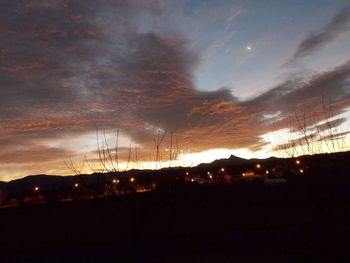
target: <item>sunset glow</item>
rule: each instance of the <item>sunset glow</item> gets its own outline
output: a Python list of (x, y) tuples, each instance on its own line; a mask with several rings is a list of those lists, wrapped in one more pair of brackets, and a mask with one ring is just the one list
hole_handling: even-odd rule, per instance
[(0, 27), (0, 181), (7, 181), (33, 174), (67, 175), (136, 169), (156, 169), (179, 166), (191, 167), (234, 155), (241, 158), (292, 157), (303, 155), (338, 152), (350, 150), (350, 91), (349, 87), (350, 67), (350, 9), (348, 1), (277, 1), (198, 1), (192, 0), (170, 1), (165, 0), (119, 1), (104, 0), (88, 1), (53, 1), (21, 0), (17, 1), (2, 1)]

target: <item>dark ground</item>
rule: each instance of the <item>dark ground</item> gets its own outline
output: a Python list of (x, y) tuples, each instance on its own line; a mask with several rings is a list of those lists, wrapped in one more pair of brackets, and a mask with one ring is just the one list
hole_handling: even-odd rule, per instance
[(349, 180), (334, 178), (331, 182), (322, 180), (315, 181), (313, 177), (306, 177), (281, 185), (266, 185), (260, 182), (243, 182), (230, 185), (211, 185), (207, 186), (191, 185), (170, 188), (153, 192), (112, 197), (108, 199), (79, 201), (67, 203), (17, 207), (0, 210), (1, 229), (0, 236), (0, 262), (196, 262), (350, 262), (350, 215)]

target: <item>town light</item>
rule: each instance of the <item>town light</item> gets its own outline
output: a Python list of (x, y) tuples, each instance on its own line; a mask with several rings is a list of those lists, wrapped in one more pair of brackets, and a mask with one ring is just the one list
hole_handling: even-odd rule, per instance
[(242, 173), (242, 175), (244, 178), (246, 174), (244, 173)]
[(256, 164), (256, 168), (259, 168), (257, 169), (261, 168), (261, 165), (260, 164)]
[(187, 177), (189, 174), (187, 171), (186, 173)]
[(135, 180), (132, 176), (130, 179), (130, 182), (134, 182)]
[(211, 174), (208, 170), (207, 174), (210, 175)]
[(225, 172), (225, 168), (221, 168), (220, 170), (221, 172)]
[(301, 169), (299, 170), (302, 175), (304, 172), (304, 171), (305, 170)]
[(296, 160), (296, 164), (299, 165), (300, 164), (300, 160)]
[(76, 182), (74, 185), (75, 188), (78, 188), (79, 186), (78, 182), (77, 184)]
[(269, 171), (267, 169), (265, 173), (268, 174), (269, 174)]
[(119, 183), (119, 180), (113, 179), (113, 181), (112, 181), (114, 184)]
[(37, 185), (34, 189), (34, 191), (37, 191), (35, 192), (39, 191), (39, 187)]
[(192, 177), (191, 182), (194, 182), (194, 179)]
[(214, 177), (211, 175), (209, 175), (209, 178), (212, 179)]

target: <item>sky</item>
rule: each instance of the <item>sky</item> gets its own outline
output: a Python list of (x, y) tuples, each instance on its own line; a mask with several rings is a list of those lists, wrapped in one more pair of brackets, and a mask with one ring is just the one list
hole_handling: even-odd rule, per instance
[[(142, 169), (181, 165), (189, 166), (235, 155), (245, 158), (292, 155), (287, 149), (291, 144), (296, 149), (293, 155), (307, 152), (301, 133), (318, 142), (307, 153), (350, 150), (349, 124), (350, 108), (350, 6), (347, 0), (158, 0), (0, 0), (0, 180), (6, 181), (32, 174), (71, 174), (79, 170), (86, 173), (101, 170), (138, 168)], [(320, 143), (322, 138), (336, 138), (336, 147)]]

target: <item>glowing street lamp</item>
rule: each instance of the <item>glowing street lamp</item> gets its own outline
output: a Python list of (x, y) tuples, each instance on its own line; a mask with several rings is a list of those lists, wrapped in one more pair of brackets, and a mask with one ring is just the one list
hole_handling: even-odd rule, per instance
[(131, 184), (132, 183), (136, 180), (132, 177), (130, 179)]
[(259, 168), (257, 169), (261, 168), (261, 165), (260, 164), (256, 164), (256, 168)]
[(78, 182), (77, 184), (76, 182), (74, 185), (75, 188), (78, 188), (79, 186)]
[(112, 184), (115, 184), (119, 183), (119, 180), (115, 179), (114, 178), (112, 182), (114, 183)]
[(296, 164), (299, 165), (300, 164), (300, 160), (296, 160)]
[(209, 175), (209, 178), (212, 179), (214, 177), (211, 175)]
[(189, 174), (189, 172), (186, 172), (187, 177)]
[(264, 173), (269, 174), (269, 170), (265, 170), (267, 171)]
[(194, 182), (194, 179), (192, 177), (191, 182)]
[(302, 175), (304, 172), (304, 171), (305, 170), (301, 169), (299, 170)]
[(40, 189), (37, 185), (34, 189), (35, 192), (38, 192)]
[(221, 172), (225, 172), (225, 168), (221, 168), (220, 170)]

